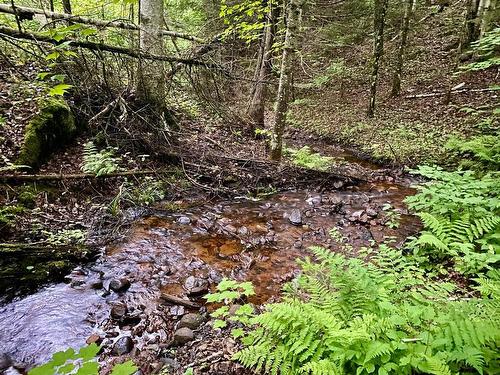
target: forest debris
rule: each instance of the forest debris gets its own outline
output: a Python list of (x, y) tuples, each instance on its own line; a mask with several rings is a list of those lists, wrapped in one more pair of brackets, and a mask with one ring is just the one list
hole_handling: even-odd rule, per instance
[(200, 305), (194, 302), (166, 293), (162, 293), (161, 295), (161, 299), (168, 303), (174, 304), (175, 305), (179, 305), (192, 309), (199, 309)]

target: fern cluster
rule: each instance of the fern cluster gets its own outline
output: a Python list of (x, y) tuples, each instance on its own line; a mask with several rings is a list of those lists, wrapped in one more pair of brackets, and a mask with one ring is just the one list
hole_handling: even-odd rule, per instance
[(287, 287), (283, 302), (269, 305), (264, 313), (254, 318), (255, 329), (243, 340), (246, 347), (235, 355), (236, 359), (246, 366), (272, 374), (395, 374), (444, 374), (467, 373), (494, 374), (500, 371), (498, 348), (500, 329), (498, 291), (499, 273), (494, 273), (490, 279), (478, 279), (483, 299), (476, 298), (463, 301), (451, 299), (453, 286), (429, 281), (411, 258), (404, 257), (400, 251), (383, 246), (377, 254), (371, 255), (370, 262), (359, 259), (349, 259), (319, 247), (311, 249), (320, 263), (307, 259), (301, 263), (302, 274)]
[(285, 153), (289, 155), (293, 163), (299, 166), (310, 169), (325, 171), (332, 167), (334, 163), (334, 158), (320, 155), (320, 153), (316, 153), (311, 150), (309, 146), (305, 146), (297, 150), (290, 148), (286, 148)]
[[(483, 135), (472, 138), (466, 141), (459, 138), (450, 138), (445, 147), (459, 156), (465, 157), (461, 160), (460, 166), (464, 168), (479, 170), (500, 170), (500, 135), (496, 135)], [(499, 110), (497, 108), (492, 115), (485, 120), (489, 126), (494, 126), (493, 122), (499, 120), (500, 114)]]
[(104, 175), (116, 172), (122, 169), (118, 166), (119, 158), (115, 157), (115, 150), (111, 148), (99, 151), (93, 142), (89, 142), (84, 145), (83, 158), (83, 163), (81, 168), (84, 173), (94, 174), (98, 176)]
[(494, 172), (478, 177), (473, 171), (464, 171), (446, 172), (439, 168), (427, 167), (420, 167), (416, 172), (433, 180), (418, 187), (419, 192), (415, 195), (406, 199), (409, 208), (415, 211), (423, 222), (424, 229), (416, 239), (408, 244), (416, 256), (427, 257), (431, 262), (453, 259), (459, 271), (468, 274), (476, 273), (489, 268), (500, 261), (500, 202), (498, 198), (500, 194), (500, 175)]

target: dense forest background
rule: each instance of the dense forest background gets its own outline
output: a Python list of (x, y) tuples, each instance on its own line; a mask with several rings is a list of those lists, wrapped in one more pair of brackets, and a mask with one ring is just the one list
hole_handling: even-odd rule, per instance
[[(498, 168), (500, 164), (500, 5), (497, 0), (260, 0), (10, 0), (0, 4), (0, 320), (0, 372), (37, 374), (82, 373), (141, 373), (400, 374), (496, 374), (499, 370), (500, 213)], [(70, 343), (43, 329), (68, 324), (70, 301), (81, 299), (87, 322)], [(39, 322), (29, 317), (49, 306), (54, 308)], [(104, 311), (105, 319), (94, 318)]]

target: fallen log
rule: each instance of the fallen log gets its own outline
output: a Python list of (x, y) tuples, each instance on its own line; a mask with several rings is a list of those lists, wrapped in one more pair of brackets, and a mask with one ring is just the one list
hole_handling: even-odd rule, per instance
[[(78, 23), (97, 26), (101, 28), (116, 28), (130, 30), (140, 30), (140, 26), (132, 23), (118, 20), (109, 21), (94, 19), (88, 17), (75, 15), (66, 13), (61, 13), (40, 9), (15, 5), (14, 7), (8, 4), (0, 4), (0, 12), (19, 16), (22, 19), (32, 19), (35, 14), (43, 15), (48, 18), (55, 20), (63, 20)], [(200, 43), (204, 43), (203, 39), (190, 35), (185, 33), (167, 30), (162, 30), (161, 34), (165, 36), (184, 39)]]
[(159, 173), (165, 173), (174, 171), (172, 170), (164, 170), (160, 172), (152, 170), (139, 170), (137, 171), (128, 171), (118, 172), (102, 175), (97, 176), (93, 174), (84, 173), (74, 174), (34, 174), (30, 175), (12, 174), (0, 175), (0, 181), (4, 182), (11, 181), (17, 181), (21, 182), (26, 181), (43, 181), (60, 180), (83, 179), (100, 179), (121, 177), (132, 176), (136, 176), (153, 175)]
[(196, 303), (189, 300), (184, 299), (177, 296), (165, 293), (162, 293), (160, 298), (166, 302), (176, 305), (180, 305), (191, 309), (199, 309), (200, 305)]
[(157, 55), (139, 51), (135, 51), (127, 48), (114, 46), (106, 44), (75, 40), (67, 38), (56, 40), (46, 34), (20, 31), (9, 27), (0, 26), (0, 35), (3, 35), (17, 39), (21, 39), (36, 42), (42, 42), (57, 45), (64, 43), (66, 43), (76, 47), (97, 51), (102, 51), (126, 55), (135, 58), (153, 60), (164, 61), (194, 66), (203, 66), (207, 68), (222, 69), (217, 65), (194, 59), (170, 56)]

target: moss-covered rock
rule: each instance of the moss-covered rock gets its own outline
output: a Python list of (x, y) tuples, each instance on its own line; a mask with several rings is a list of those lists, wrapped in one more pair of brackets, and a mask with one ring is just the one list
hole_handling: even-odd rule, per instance
[(17, 163), (21, 165), (27, 165), (36, 168), (54, 151), (70, 141), (75, 136), (76, 130), (75, 121), (72, 113), (68, 105), (61, 99), (50, 98), (44, 100), (40, 105), (40, 113), (33, 118), (26, 127), (25, 132), (24, 140)]

